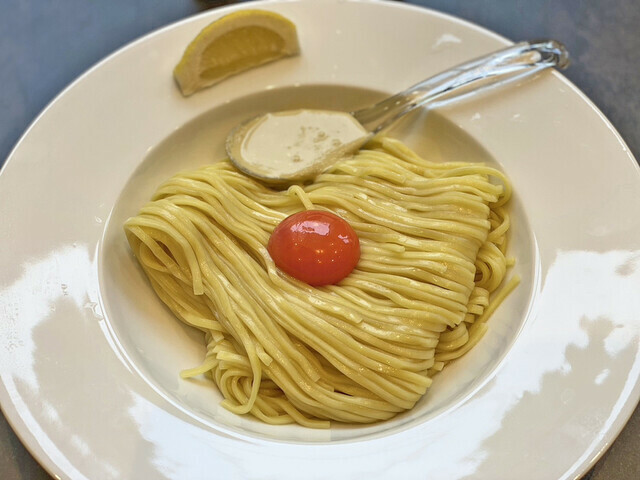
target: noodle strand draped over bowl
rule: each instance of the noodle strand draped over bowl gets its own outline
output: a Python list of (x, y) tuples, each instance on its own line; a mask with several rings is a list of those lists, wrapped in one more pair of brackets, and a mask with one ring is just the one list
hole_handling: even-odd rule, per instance
[[(180, 174), (161, 185), (148, 204), (124, 225), (128, 241), (158, 296), (180, 320), (203, 331), (207, 349), (202, 365), (182, 373), (183, 377), (210, 375), (224, 397), (223, 406), (235, 413), (252, 415), (270, 424), (298, 423), (310, 427), (327, 427), (330, 421), (368, 423), (387, 419), (412, 407), (425, 394), (435, 373), (473, 347), (485, 331), (487, 316), (517, 282), (517, 277), (492, 296), (502, 283), (510, 263), (505, 256), (510, 219), (504, 206), (511, 194), (509, 182), (500, 171), (481, 164), (461, 162), (435, 163), (421, 158), (395, 139), (383, 138), (319, 175), (311, 185), (295, 185), (284, 191), (274, 190), (236, 171), (227, 160)], [(289, 215), (305, 209), (328, 210), (347, 220), (359, 235), (362, 256), (355, 270), (337, 285), (313, 288), (277, 270), (265, 247), (274, 228)]]

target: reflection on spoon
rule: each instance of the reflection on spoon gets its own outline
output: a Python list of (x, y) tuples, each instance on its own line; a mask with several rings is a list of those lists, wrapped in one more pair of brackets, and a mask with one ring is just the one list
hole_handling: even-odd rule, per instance
[(226, 149), (232, 163), (246, 174), (268, 182), (287, 183), (308, 180), (338, 160), (355, 152), (371, 137), (414, 109), (429, 103), (434, 104), (468, 97), (489, 88), (494, 88), (529, 76), (549, 67), (565, 68), (570, 62), (565, 46), (553, 39), (533, 43), (522, 42), (450, 69), (415, 85), (372, 106), (350, 113), (319, 110), (298, 110), (262, 115), (240, 125), (231, 131), (227, 138)]

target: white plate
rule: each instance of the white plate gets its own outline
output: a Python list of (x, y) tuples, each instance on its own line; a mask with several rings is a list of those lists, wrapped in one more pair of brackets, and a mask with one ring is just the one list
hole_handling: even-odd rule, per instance
[(159, 181), (178, 169), (214, 160), (221, 155), (225, 129), (256, 110), (322, 103), (346, 108), (403, 88), (452, 65), (506, 45), (507, 41), (481, 28), (435, 12), (395, 3), (332, 0), (267, 2), (260, 7), (284, 13), (298, 25), (304, 54), (239, 75), (187, 99), (180, 97), (170, 75), (185, 46), (206, 23), (240, 6), (211, 11), (161, 30), (126, 47), (93, 68), (59, 96), (32, 125), (9, 158), (0, 177), (0, 216), (3, 222), (0, 279), (0, 398), (3, 410), (24, 443), (49, 472), (60, 478), (489, 478), (573, 478), (586, 471), (622, 428), (639, 399), (640, 277), (640, 178), (637, 164), (611, 125), (579, 91), (557, 73), (548, 72), (520, 85), (431, 115), (417, 114), (393, 132), (423, 154), (498, 162), (515, 186), (513, 249), (523, 283), (491, 319), (489, 334), (467, 357), (447, 368), (415, 410), (384, 424), (370, 427), (341, 427), (322, 432), (295, 427), (268, 427), (230, 414), (217, 406), (219, 396), (209, 383), (180, 381), (177, 371), (198, 362), (203, 351), (199, 336), (172, 319), (153, 296), (127, 250), (120, 222), (139, 207)]

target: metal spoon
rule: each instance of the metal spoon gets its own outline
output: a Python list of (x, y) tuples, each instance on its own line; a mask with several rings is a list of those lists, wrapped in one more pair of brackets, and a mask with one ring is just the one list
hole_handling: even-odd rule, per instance
[[(309, 179), (334, 162), (356, 151), (373, 136), (413, 110), (429, 103), (433, 106), (460, 99), (516, 81), (550, 67), (565, 68), (569, 63), (569, 55), (564, 45), (554, 40), (543, 40), (534, 42), (522, 42), (447, 70), (419, 83), (372, 106), (348, 113), (317, 110), (301, 110), (262, 115), (248, 120), (232, 130), (227, 137), (226, 149), (231, 161), (238, 169), (251, 176), (272, 183), (292, 183)], [(337, 132), (349, 129), (350, 135), (339, 137)]]

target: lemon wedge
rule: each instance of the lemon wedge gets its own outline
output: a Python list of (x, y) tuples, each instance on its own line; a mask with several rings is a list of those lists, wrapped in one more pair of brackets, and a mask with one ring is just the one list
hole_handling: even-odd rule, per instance
[(288, 56), (297, 55), (300, 50), (295, 23), (280, 15), (266, 10), (251, 9), (238, 11), (224, 16), (205, 27), (187, 47), (180, 61), (174, 69), (174, 76), (183, 95), (188, 96), (204, 88), (217, 83), (230, 76), (260, 65)]

